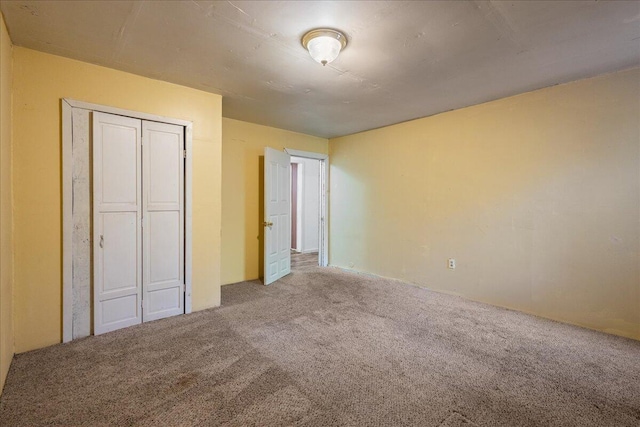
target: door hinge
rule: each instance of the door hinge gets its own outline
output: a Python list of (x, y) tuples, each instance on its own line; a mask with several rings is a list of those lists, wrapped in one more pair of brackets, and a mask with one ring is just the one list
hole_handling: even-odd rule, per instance
[(185, 158), (187, 158), (187, 152), (185, 148), (183, 151), (183, 158), (187, 159)]

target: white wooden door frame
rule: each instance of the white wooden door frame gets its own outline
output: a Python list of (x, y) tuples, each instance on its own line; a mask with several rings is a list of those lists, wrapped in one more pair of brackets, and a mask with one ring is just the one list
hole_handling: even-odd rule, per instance
[(328, 191), (329, 187), (328, 182), (329, 176), (328, 172), (329, 162), (329, 155), (325, 154), (285, 148), (285, 152), (294, 157), (299, 157), (320, 160), (321, 180), (320, 209), (319, 246), (319, 265), (325, 267), (329, 265), (328, 240), (329, 236), (328, 211)]
[(73, 257), (72, 248), (73, 212), (72, 208), (73, 200), (73, 161), (72, 150), (73, 146), (72, 113), (74, 108), (107, 113), (140, 119), (184, 126), (185, 132), (186, 160), (185, 169), (185, 313), (191, 313), (192, 309), (192, 152), (193, 124), (189, 121), (134, 111), (69, 99), (64, 97), (61, 101), (62, 111), (62, 247), (63, 314), (62, 318), (63, 334), (63, 342), (70, 342), (73, 338)]

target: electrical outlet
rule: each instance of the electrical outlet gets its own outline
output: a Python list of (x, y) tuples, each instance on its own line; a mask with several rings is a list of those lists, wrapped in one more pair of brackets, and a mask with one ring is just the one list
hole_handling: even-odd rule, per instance
[(456, 260), (452, 258), (448, 259), (448, 268), (451, 269), (455, 269), (456, 267)]

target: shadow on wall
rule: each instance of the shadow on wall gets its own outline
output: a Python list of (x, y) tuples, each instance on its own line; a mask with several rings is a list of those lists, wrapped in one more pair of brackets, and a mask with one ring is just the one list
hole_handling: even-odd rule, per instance
[[(331, 238), (329, 242), (330, 264), (357, 270), (361, 269), (369, 253), (371, 244), (366, 230), (374, 229), (373, 223), (375, 215), (369, 214), (376, 211), (376, 206), (371, 202), (374, 198), (375, 187), (365, 185), (364, 174), (352, 171), (347, 167), (342, 167), (332, 162), (329, 166), (330, 186), (340, 181), (340, 187), (330, 187), (332, 192), (329, 203), (329, 231)], [(333, 220), (339, 215), (343, 215), (340, 221)], [(338, 241), (348, 242), (348, 244), (337, 244)], [(349, 164), (349, 158), (345, 157), (345, 164)], [(349, 209), (343, 209), (342, 206), (349, 206)], [(349, 191), (342, 191), (345, 187)]]

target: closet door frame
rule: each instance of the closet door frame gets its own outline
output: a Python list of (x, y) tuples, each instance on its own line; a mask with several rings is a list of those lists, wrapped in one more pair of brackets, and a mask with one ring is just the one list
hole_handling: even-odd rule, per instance
[(70, 99), (64, 97), (61, 101), (62, 117), (62, 193), (62, 268), (63, 290), (62, 295), (63, 305), (62, 309), (63, 342), (70, 342), (73, 338), (73, 209), (73, 158), (72, 154), (73, 144), (73, 124), (72, 119), (73, 109), (78, 109), (113, 114), (137, 119), (171, 124), (184, 127), (185, 146), (186, 154), (184, 176), (185, 190), (184, 210), (185, 232), (184, 260), (185, 272), (185, 296), (184, 305), (186, 314), (191, 313), (192, 309), (192, 144), (193, 124), (189, 121), (117, 108)]

